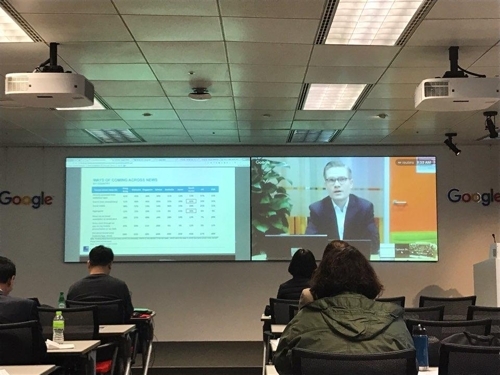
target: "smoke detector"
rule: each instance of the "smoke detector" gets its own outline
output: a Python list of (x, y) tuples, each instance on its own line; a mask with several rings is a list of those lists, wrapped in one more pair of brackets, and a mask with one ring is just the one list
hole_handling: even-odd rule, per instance
[(189, 98), (196, 101), (205, 101), (211, 99), (211, 94), (209, 93), (207, 88), (200, 87), (198, 88), (193, 88), (193, 92), (188, 95)]

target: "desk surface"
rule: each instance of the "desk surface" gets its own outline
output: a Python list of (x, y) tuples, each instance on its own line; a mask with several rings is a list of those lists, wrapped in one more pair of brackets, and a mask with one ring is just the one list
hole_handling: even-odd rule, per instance
[(271, 327), (271, 332), (274, 334), (279, 334), (283, 333), (284, 329), (285, 329), (286, 325), (276, 324), (272, 324)]
[[(419, 371), (419, 375), (438, 375), (438, 369), (437, 367), (433, 367), (428, 371)], [(266, 375), (278, 375), (278, 373), (273, 365), (266, 365), (266, 372), (265, 370)]]
[(152, 311), (151, 314), (144, 314), (148, 316), (146, 317), (133, 317), (133, 315), (130, 319), (131, 322), (143, 321), (147, 321), (150, 320), (155, 317), (156, 313), (155, 311)]
[(86, 354), (96, 348), (100, 345), (100, 340), (84, 340), (80, 341), (65, 341), (64, 344), (74, 344), (75, 347), (72, 349), (48, 349), (46, 354), (50, 356), (63, 355), (81, 355)]
[(269, 321), (271, 320), (271, 316), (269, 315), (262, 314), (261, 317), (261, 321)]
[(58, 368), (54, 365), (26, 365), (24, 366), (0, 366), (0, 370), (5, 370), (11, 375), (45, 375), (49, 374)]
[(105, 336), (110, 335), (108, 336), (119, 335), (125, 335), (135, 330), (135, 324), (120, 324), (118, 325), (105, 325), (99, 326), (99, 335)]

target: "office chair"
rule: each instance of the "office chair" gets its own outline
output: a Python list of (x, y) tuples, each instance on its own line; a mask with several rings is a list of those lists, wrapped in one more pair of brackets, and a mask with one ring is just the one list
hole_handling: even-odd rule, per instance
[(444, 305), (445, 307), (443, 320), (467, 320), (467, 310), (469, 305), (475, 305), (476, 301), (476, 296), (472, 296), (447, 298), (448, 297), (438, 297), (420, 296), (419, 307), (427, 307), (431, 306)]
[(425, 320), (436, 321), (442, 321), (444, 316), (444, 305), (437, 306), (422, 307), (410, 308), (405, 308), (403, 318), (405, 321), (409, 319)]
[(492, 324), (490, 334), (496, 337), (500, 338), (500, 307), (471, 306), (468, 307), (467, 318), (468, 320), (487, 319), (492, 319)]
[(410, 333), (413, 332), (413, 328), (419, 324), (426, 329), (429, 340), (429, 346), (428, 350), (429, 358), (429, 365), (436, 368), (439, 364), (439, 350), (442, 340), (454, 334), (459, 333), (467, 332), (479, 335), (487, 335), (490, 333), (491, 325), (491, 319), (460, 321), (428, 321), (424, 320), (408, 319), (406, 324)]
[(292, 351), (292, 359), (293, 373), (303, 375), (385, 375), (389, 374), (394, 375), (418, 375), (418, 369), (416, 363), (416, 354), (414, 349), (403, 350), (385, 353), (371, 354), (344, 354), (324, 353), (314, 352), (306, 349), (294, 348)]
[(448, 343), (443, 343), (440, 348), (439, 371), (439, 375), (462, 375), (466, 374), (483, 375), (500, 375), (500, 347), (496, 346), (473, 346)]
[(289, 321), (291, 321), (297, 314), (299, 310), (299, 306), (294, 304), (295, 305), (289, 305)]
[(284, 299), (270, 298), (270, 302), (271, 324), (288, 324), (290, 320), (289, 309), (289, 305), (298, 305), (298, 300), (288, 300)]
[(40, 364), (42, 357), (37, 340), (38, 332), (38, 322), (34, 320), (20, 323), (0, 324), (0, 365), (31, 365)]
[(378, 298), (377, 298), (374, 300), (381, 302), (388, 302), (396, 304), (402, 307), (406, 306), (405, 305), (405, 296), (399, 296), (397, 297)]
[(123, 324), (129, 321), (130, 317), (125, 317), (125, 309), (123, 300), (119, 299), (118, 300), (102, 301), (89, 301), (91, 300), (81, 301), (67, 300), (66, 303), (68, 307), (76, 307), (93, 306), (97, 306), (98, 316), (98, 324), (102, 325)]
[(97, 306), (84, 306), (86, 307), (70, 308), (56, 308), (38, 307), (39, 316), (39, 320), (42, 326), (44, 339), (52, 339), (52, 335), (53, 331), (52, 326), (53, 321), (56, 311), (62, 311), (62, 314), (65, 320), (65, 327), (64, 332), (65, 340), (94, 340), (98, 339), (99, 330), (99, 326)]

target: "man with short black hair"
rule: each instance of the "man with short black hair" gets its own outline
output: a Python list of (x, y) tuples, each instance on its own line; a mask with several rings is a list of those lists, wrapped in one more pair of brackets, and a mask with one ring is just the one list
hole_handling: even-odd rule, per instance
[[(28, 299), (13, 297), (9, 295), (13, 288), (16, 275), (16, 268), (14, 263), (8, 258), (0, 256), (0, 324), (4, 324), (17, 323), (34, 320), (39, 321), (39, 315), (35, 301)], [(34, 338), (35, 344), (38, 349), (34, 359), (39, 362), (43, 359), (47, 350), (43, 336), (40, 323), (38, 333)]]
[(73, 284), (69, 289), (67, 296), (67, 300), (82, 301), (92, 301), (90, 302), (117, 300), (121, 299), (124, 303), (125, 310), (124, 315), (126, 319), (130, 318), (133, 312), (133, 307), (130, 292), (125, 282), (114, 277), (110, 276), (114, 255), (112, 249), (99, 244), (90, 251), (87, 264), (89, 275)]

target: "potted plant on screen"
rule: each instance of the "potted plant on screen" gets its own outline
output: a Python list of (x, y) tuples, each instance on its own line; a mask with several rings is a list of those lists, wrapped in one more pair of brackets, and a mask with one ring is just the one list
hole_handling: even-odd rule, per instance
[(281, 175), (277, 170), (281, 168), (289, 168), (289, 165), (283, 162), (262, 158), (252, 158), (251, 163), (251, 179), (252, 225), (252, 254), (256, 255), (262, 251), (262, 240), (266, 234), (287, 234), (289, 230), (288, 218), (291, 212), (292, 206), (291, 200), (285, 188), (286, 184), (292, 184), (292, 182)]

